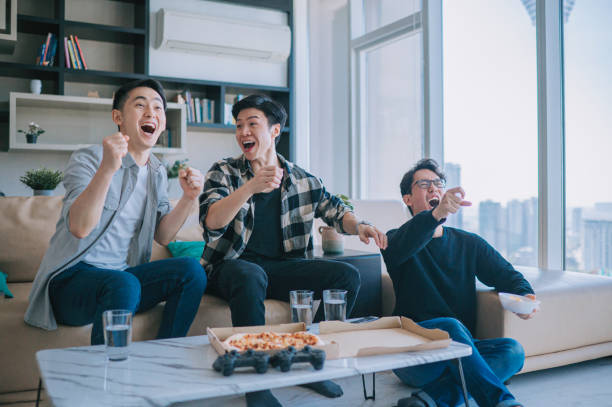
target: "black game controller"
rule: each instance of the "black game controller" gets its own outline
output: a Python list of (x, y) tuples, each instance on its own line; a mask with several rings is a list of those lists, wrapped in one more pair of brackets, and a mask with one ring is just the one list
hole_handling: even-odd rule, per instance
[(213, 368), (217, 371), (222, 373), (224, 376), (228, 376), (232, 375), (236, 367), (254, 367), (256, 372), (261, 374), (266, 372), (268, 368), (268, 364), (270, 359), (269, 355), (263, 352), (257, 352), (250, 349), (242, 353), (238, 353), (235, 349), (218, 357), (213, 364)]
[(277, 353), (270, 358), (270, 364), (274, 367), (279, 367), (282, 372), (286, 372), (290, 370), (292, 363), (310, 362), (315, 370), (320, 370), (323, 368), (326, 356), (325, 351), (318, 349), (314, 349), (307, 345), (302, 350), (298, 351), (292, 346)]

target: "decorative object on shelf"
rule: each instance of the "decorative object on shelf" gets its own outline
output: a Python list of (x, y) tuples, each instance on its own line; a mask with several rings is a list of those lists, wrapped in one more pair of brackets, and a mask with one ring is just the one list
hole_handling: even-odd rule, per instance
[(45, 133), (45, 130), (40, 127), (39, 125), (34, 122), (30, 122), (28, 129), (29, 130), (23, 131), (25, 130), (18, 130), (19, 133), (23, 133), (26, 135), (26, 139), (27, 143), (34, 144), (37, 142), (37, 137), (41, 134)]
[(87, 94), (88, 97), (98, 98), (100, 97), (99, 92), (100, 91), (94, 90), (89, 90)]
[[(322, 248), (325, 254), (342, 254), (344, 251), (344, 238), (341, 234), (337, 233), (333, 227), (327, 226), (322, 226), (318, 228), (321, 235), (322, 241)], [(352, 210), (354, 209), (349, 197), (345, 195), (341, 194), (336, 194), (336, 197), (342, 200), (344, 204)]]
[(38, 79), (34, 79), (30, 81), (30, 89), (31, 93), (36, 94), (40, 94), (42, 89), (42, 81)]
[(53, 170), (46, 168), (39, 168), (41, 169), (30, 170), (26, 171), (25, 175), (20, 177), (21, 182), (33, 190), (33, 195), (36, 196), (41, 195), (48, 196), (52, 195), (52, 192), (63, 179), (63, 173), (58, 170)]

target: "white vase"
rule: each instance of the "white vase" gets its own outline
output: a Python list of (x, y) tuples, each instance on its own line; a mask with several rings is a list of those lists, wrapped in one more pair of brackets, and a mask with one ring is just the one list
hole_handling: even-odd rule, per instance
[(42, 89), (42, 84), (41, 80), (35, 79), (34, 79), (30, 81), (30, 89), (31, 93), (36, 94), (40, 94)]
[(33, 190), (33, 195), (36, 196), (52, 196), (53, 194), (53, 190)]

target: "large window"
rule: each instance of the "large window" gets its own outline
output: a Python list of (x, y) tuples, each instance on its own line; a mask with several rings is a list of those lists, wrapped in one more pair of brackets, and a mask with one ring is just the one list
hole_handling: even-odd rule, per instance
[(422, 77), (421, 48), (422, 40), (420, 35), (411, 35), (366, 52), (366, 93), (365, 97), (366, 109), (366, 131), (365, 135), (366, 181), (365, 197), (373, 199), (400, 199), (399, 185), (404, 172), (422, 156)]
[(351, 40), (352, 124), (351, 138), (352, 142), (351, 160), (352, 174), (351, 194), (356, 198), (373, 199), (400, 199), (399, 183), (405, 171), (423, 155), (423, 46), (421, 0), (400, 1), (388, 0), (383, 1), (351, 0), (351, 30), (354, 36)]
[(610, 113), (612, 108), (612, 55), (611, 51), (612, 37), (612, 3), (608, 0), (579, 0), (565, 17), (564, 32), (565, 86), (566, 231), (566, 268), (597, 274), (612, 275), (612, 183), (609, 178), (612, 173), (612, 117)]
[(466, 190), (466, 199), (472, 201), (473, 205), (450, 217), (447, 223), (479, 234), (516, 265), (536, 266), (538, 262), (538, 146), (536, 28), (528, 9), (519, 1), (495, 0), (443, 1), (444, 135), (444, 157), (449, 187), (460, 185)]

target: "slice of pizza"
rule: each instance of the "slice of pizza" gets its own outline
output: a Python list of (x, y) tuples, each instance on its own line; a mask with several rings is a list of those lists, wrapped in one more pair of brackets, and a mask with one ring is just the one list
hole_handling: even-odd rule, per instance
[(300, 349), (307, 345), (313, 346), (318, 345), (323, 345), (324, 343), (317, 335), (306, 332), (285, 333), (279, 334), (272, 332), (262, 332), (260, 333), (239, 333), (229, 336), (223, 343), (231, 350), (235, 350), (242, 352), (251, 349), (256, 351), (277, 350), (286, 348), (290, 346)]

